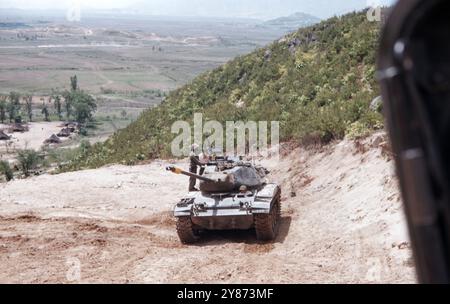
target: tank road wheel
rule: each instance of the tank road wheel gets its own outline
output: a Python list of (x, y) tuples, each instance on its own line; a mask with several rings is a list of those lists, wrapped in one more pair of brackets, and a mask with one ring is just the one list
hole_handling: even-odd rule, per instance
[(278, 197), (276, 201), (275, 201), (269, 214), (255, 214), (255, 227), (257, 239), (261, 241), (270, 241), (275, 239), (277, 235), (280, 223), (281, 217), (281, 208), (280, 197)]
[(199, 238), (197, 231), (193, 229), (193, 224), (190, 217), (180, 217), (177, 219), (176, 230), (177, 228), (177, 233), (181, 242), (184, 244), (191, 244), (196, 242)]

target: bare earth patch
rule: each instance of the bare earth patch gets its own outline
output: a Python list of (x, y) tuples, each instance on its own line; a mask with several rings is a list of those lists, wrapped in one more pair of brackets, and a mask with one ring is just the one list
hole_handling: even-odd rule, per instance
[(149, 165), (132, 167), (114, 166), (53, 176), (47, 175), (0, 185), (0, 283), (41, 283), (93, 282), (184, 283), (214, 282), (223, 283), (406, 283), (415, 282), (415, 278), (405, 221), (391, 162), (383, 157), (380, 149), (374, 148), (363, 154), (355, 153), (353, 143), (345, 141), (320, 151), (313, 152), (296, 149), (278, 162), (269, 159), (262, 162), (272, 171), (272, 179), (281, 183), (283, 190), (283, 220), (280, 234), (275, 242), (262, 245), (255, 240), (254, 232), (207, 232), (199, 244), (192, 246), (180, 245), (170, 213), (177, 200), (186, 193), (188, 182), (186, 178), (165, 172), (166, 162), (156, 161)]
[[(3, 129), (8, 135), (12, 136), (11, 140), (7, 142), (5, 141), (0, 141), (0, 158), (11, 156), (17, 150), (25, 149), (38, 150), (44, 145), (44, 141), (54, 134), (58, 134), (62, 130), (61, 122), (37, 122), (27, 124), (29, 131), (21, 133), (20, 132), (10, 133), (6, 132), (9, 128), (9, 126), (0, 124), (0, 129)], [(61, 138), (62, 141), (68, 140), (65, 138)]]

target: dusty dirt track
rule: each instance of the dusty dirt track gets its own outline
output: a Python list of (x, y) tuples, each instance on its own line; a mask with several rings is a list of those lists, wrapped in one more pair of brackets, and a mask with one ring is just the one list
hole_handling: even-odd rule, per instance
[[(171, 175), (164, 170), (166, 162), (158, 161), (150, 165), (131, 167), (117, 166), (53, 176), (43, 176), (0, 185), (0, 283), (78, 283), (110, 282), (121, 283), (210, 283), (354, 283), (371, 282), (404, 283), (415, 282), (413, 264), (399, 196), (390, 162), (383, 157), (379, 148), (374, 148), (363, 154), (355, 153), (354, 143), (345, 142), (314, 152), (308, 152), (298, 149), (287, 156), (280, 163), (270, 160), (263, 163), (272, 170), (272, 179), (281, 183), (283, 190), (283, 219), (280, 236), (273, 244), (260, 244), (255, 241), (254, 231), (207, 233), (197, 246), (184, 246), (179, 243), (170, 212), (173, 205), (186, 191), (187, 181), (184, 177)], [(366, 141), (369, 146), (373, 138)]]

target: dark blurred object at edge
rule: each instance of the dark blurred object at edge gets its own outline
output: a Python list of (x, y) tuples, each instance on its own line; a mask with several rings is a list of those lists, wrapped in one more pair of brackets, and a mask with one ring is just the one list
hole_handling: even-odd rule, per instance
[(383, 30), (378, 59), (378, 75), (381, 85), (384, 107), (402, 193), (414, 252), (419, 283), (450, 283), (450, 263), (449, 259), (450, 247), (449, 233), (450, 229), (450, 73), (450, 0), (400, 0), (391, 12)]

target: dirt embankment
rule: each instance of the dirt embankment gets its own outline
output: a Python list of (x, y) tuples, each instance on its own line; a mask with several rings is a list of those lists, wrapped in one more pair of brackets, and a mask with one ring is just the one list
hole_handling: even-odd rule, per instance
[[(237, 283), (328, 283), (377, 282), (400, 283), (416, 282), (402, 207), (391, 163), (382, 155), (380, 147), (371, 148), (365, 153), (357, 153), (354, 143), (344, 141), (315, 152), (296, 149), (278, 162), (269, 159), (262, 163), (272, 170), (271, 178), (283, 186), (283, 220), (279, 238), (271, 244), (257, 244), (253, 232), (208, 232), (202, 241), (194, 246), (184, 246), (179, 243), (170, 213), (173, 205), (186, 191), (187, 181), (184, 177), (171, 175), (164, 170), (165, 162), (157, 161), (149, 165), (132, 167), (114, 166), (53, 176), (47, 175), (0, 185), (0, 283), (31, 282), (83, 282), (196, 283), (200, 282)], [(365, 142), (369, 148), (375, 136)]]

